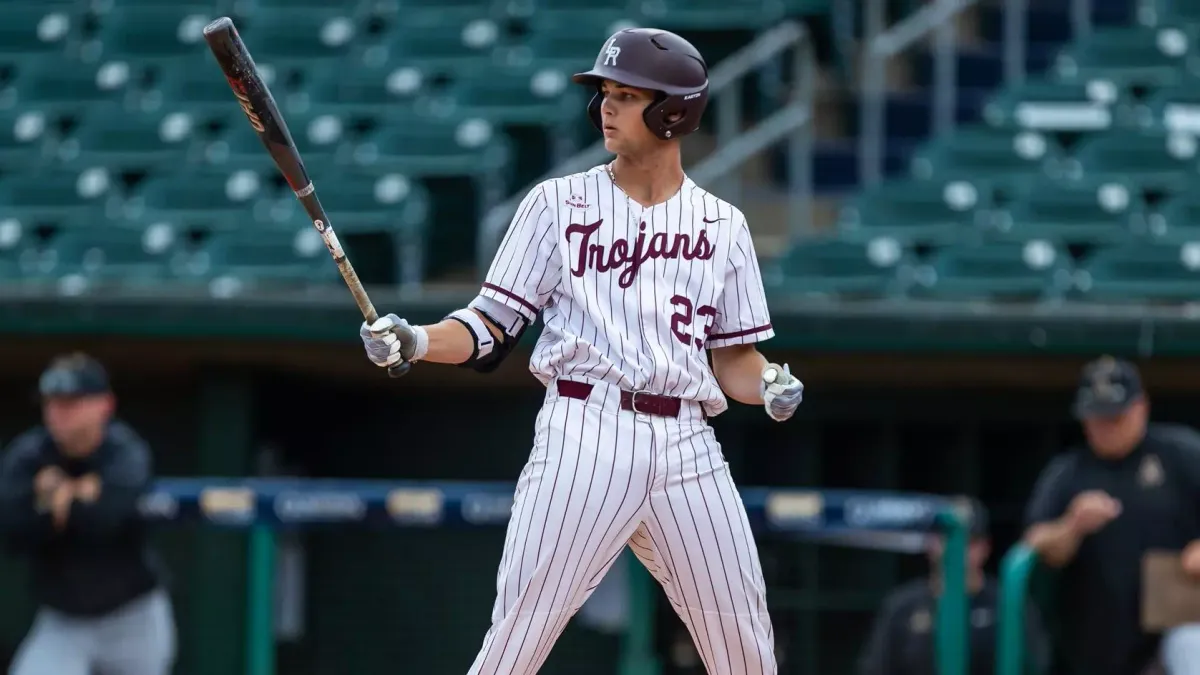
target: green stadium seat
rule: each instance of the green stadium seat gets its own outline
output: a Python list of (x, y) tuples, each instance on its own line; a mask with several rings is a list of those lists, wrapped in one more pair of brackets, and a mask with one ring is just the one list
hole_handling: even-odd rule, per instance
[(1179, 244), (1191, 242), (1200, 242), (1200, 196), (1192, 192), (1184, 192), (1159, 204), (1155, 213), (1149, 215), (1146, 220), (1146, 234), (1153, 239), (1164, 243)]
[(836, 240), (822, 240), (795, 244), (780, 263), (778, 285), (789, 292), (812, 297), (826, 297), (842, 299), (859, 298), (881, 298), (896, 294), (899, 290), (898, 268), (911, 262), (911, 252), (895, 239), (882, 237), (866, 242), (851, 242)]
[(1080, 292), (1089, 300), (1122, 303), (1191, 302), (1195, 300), (1197, 284), (1200, 280), (1200, 244), (1190, 243), (1179, 245), (1146, 243), (1142, 245), (1108, 247), (1097, 249), (1082, 261), (1078, 284)]
[(240, 109), (229, 84), (206, 49), (204, 53), (195, 53), (189, 58), (166, 63), (158, 63), (154, 70), (152, 80), (142, 91), (136, 101), (136, 105), (141, 111), (157, 113), (181, 111), (209, 121), (225, 118), (232, 111)]
[(0, 92), (0, 108), (23, 107), (36, 107), (50, 114), (78, 115), (92, 105), (102, 103), (124, 103), (129, 92), (131, 73), (129, 65), (121, 63), (108, 63), (100, 67), (84, 64), (74, 59), (59, 56), (40, 58), (22, 63), (14, 76)]
[(251, 48), (256, 62), (286, 68), (304, 65), (316, 61), (347, 57), (357, 42), (358, 34), (362, 29), (352, 14), (343, 9), (335, 7), (329, 9), (298, 12), (291, 9), (260, 9), (238, 26), (242, 37)]
[(1118, 113), (1127, 102), (1127, 93), (1115, 84), (1104, 80), (1088, 82), (1062, 82), (1054, 79), (1034, 78), (1017, 85), (1002, 89), (986, 104), (982, 117), (989, 125), (1002, 128), (1016, 128), (1045, 131), (1094, 131), (1107, 129), (1113, 126)]
[(442, 11), (404, 16), (404, 21), (397, 21), (377, 46), (367, 50), (362, 57), (367, 67), (381, 67), (389, 64), (418, 66), (424, 69), (451, 70), (477, 67), (487, 59), (493, 59), (500, 45), (503, 34), (502, 26), (495, 20), (484, 16), (465, 17), (452, 14), (444, 16)]
[(76, 130), (57, 145), (57, 158), (66, 164), (83, 166), (102, 165), (114, 170), (145, 169), (175, 165), (188, 161), (190, 152), (195, 148), (195, 120), (185, 113), (175, 113), (164, 115), (131, 113), (119, 107), (98, 106), (89, 110)]
[(535, 67), (531, 68), (502, 68), (466, 73), (454, 82), (452, 93), (455, 102), (470, 114), (486, 118), (501, 124), (521, 124), (540, 125), (576, 119), (581, 105), (582, 91), (570, 82), (571, 73), (561, 69)]
[(941, 182), (939, 181), (888, 181), (864, 190), (844, 204), (839, 215), (837, 226), (842, 236), (853, 241), (867, 241), (883, 236), (893, 237), (903, 242), (935, 242), (955, 239), (965, 233), (974, 231), (980, 211), (986, 205), (975, 185), (965, 181)]
[(253, 17), (256, 12), (264, 11), (290, 10), (307, 12), (312, 11), (331, 10), (335, 9), (347, 15), (352, 15), (360, 11), (364, 7), (375, 3), (369, 0), (365, 2), (361, 0), (233, 0), (226, 5), (230, 8), (230, 13), (237, 17)]
[(40, 171), (13, 174), (0, 178), (0, 199), (5, 216), (24, 220), (61, 219), (104, 212), (117, 197), (115, 177), (106, 169), (92, 168), (77, 171), (62, 169), (47, 168)]
[(367, 137), (353, 149), (352, 163), (373, 171), (392, 171), (417, 177), (432, 176), (474, 176), (498, 171), (506, 165), (511, 155), (510, 142), (491, 122), (480, 118), (413, 118), (407, 122), (395, 120)]
[(84, 231), (67, 231), (51, 239), (42, 251), (37, 263), (39, 276), (56, 277), (70, 283), (116, 282), (122, 284), (150, 284), (159, 283), (169, 278), (172, 253), (177, 252), (179, 243), (169, 230), (150, 230), (144, 231), (95, 229)]
[[(398, 173), (347, 172), (338, 170), (312, 177), (336, 231), (348, 233), (369, 232), (386, 232), (419, 233), (426, 224), (430, 209), (430, 197), (423, 184)], [(296, 201), (296, 211), (301, 209)]]
[[(228, 117), (222, 131), (207, 143), (203, 153), (205, 161), (213, 166), (270, 171), (275, 169), (275, 164), (256, 132), (239, 110)], [(285, 116), (288, 130), (305, 160), (306, 165), (318, 165), (335, 161), (335, 155), (347, 140), (348, 121), (336, 113), (314, 111), (307, 114), (290, 113)]]
[(193, 60), (198, 51), (208, 49), (203, 37), (203, 28), (217, 16), (214, 11), (199, 11), (187, 5), (175, 6), (171, 3), (163, 3), (154, 7), (116, 7), (99, 18), (99, 27), (94, 37), (84, 48), (83, 55), (90, 60), (129, 60), (140, 64), (178, 60)]
[(783, 17), (785, 8), (782, 2), (775, 0), (643, 0), (635, 4), (649, 23), (679, 30), (726, 30), (740, 28), (756, 28), (770, 25)]
[(49, 142), (53, 137), (53, 128), (54, 119), (38, 109), (21, 109), (0, 112), (0, 171), (17, 170), (25, 171), (39, 166), (48, 159)]
[(1042, 180), (1025, 183), (1013, 197), (1013, 203), (1006, 209), (996, 209), (990, 222), (1002, 237), (1023, 241), (1038, 238), (1064, 244), (1122, 243), (1132, 241), (1135, 236), (1133, 224), (1145, 222), (1144, 206), (1139, 193), (1123, 183), (1063, 183)]
[(197, 229), (238, 230), (273, 222), (272, 205), (280, 197), (266, 175), (247, 170), (237, 170), (226, 173), (213, 172), (169, 174), (152, 177), (137, 186), (125, 201), (125, 215), (134, 223), (164, 223), (185, 229)]
[(1115, 131), (1082, 141), (1074, 154), (1082, 175), (1092, 180), (1119, 182), (1133, 180), (1138, 186), (1173, 190), (1185, 187), (1200, 169), (1197, 137), (1186, 134), (1171, 134), (1160, 132), (1128, 132)]
[(406, 12), (448, 9), (452, 11), (459, 11), (470, 10), (480, 15), (488, 14), (497, 3), (492, 0), (366, 0), (367, 11), (377, 15), (399, 15), (403, 17)]
[(31, 241), (34, 237), (35, 232), (19, 219), (8, 216), (0, 217), (0, 260), (5, 260), (14, 264), (23, 251), (31, 246)]
[(309, 81), (303, 92), (286, 98), (282, 102), (289, 116), (293, 111), (315, 108), (325, 111), (338, 112), (364, 118), (373, 118), (390, 109), (419, 110), (423, 107), (428, 108), (435, 81), (441, 74), (423, 64), (398, 60), (373, 66), (338, 63), (311, 67)]
[(0, 23), (0, 56), (14, 55), (19, 56), (53, 53), (64, 53), (68, 46), (78, 39), (81, 28), (80, 16), (73, 12), (71, 7), (41, 2), (22, 2), (18, 3), (7, 3), (2, 7), (3, 19)]
[(1016, 178), (1044, 175), (1052, 169), (1062, 152), (1053, 139), (1036, 131), (1005, 130), (981, 126), (967, 126), (956, 129), (953, 133), (934, 138), (915, 153), (910, 163), (910, 172), (916, 177), (924, 179), (955, 180), (974, 180), (982, 178), (993, 180), (1010, 180)]
[(540, 11), (529, 18), (530, 35), (526, 45), (512, 50), (507, 58), (510, 65), (525, 66), (533, 64), (570, 70), (591, 65), (595, 59), (598, 45), (620, 29), (647, 25), (644, 19), (632, 11), (611, 11), (600, 9), (580, 9), (576, 10)]
[(1160, 18), (1181, 23), (1192, 24), (1200, 24), (1200, 3), (1196, 0), (1156, 0), (1155, 9)]
[(509, 0), (505, 7), (507, 13), (512, 16), (527, 17), (539, 12), (552, 12), (562, 10), (598, 9), (613, 12), (624, 12), (634, 10), (638, 4), (638, 0)]
[(1193, 78), (1177, 86), (1163, 88), (1153, 93), (1146, 101), (1147, 122), (1170, 133), (1179, 133), (1195, 135), (1200, 134), (1200, 78)]
[(983, 245), (951, 246), (937, 250), (931, 255), (927, 266), (922, 266), (915, 274), (915, 283), (909, 290), (914, 296), (954, 300), (1023, 301), (1028, 302), (1061, 297), (1070, 287), (1072, 280), (1071, 260), (1067, 252), (1045, 240), (1032, 240), (1027, 242), (991, 242)]
[(1175, 26), (1145, 27), (1116, 27), (1102, 26), (1096, 28), (1086, 37), (1073, 43), (1058, 56), (1054, 66), (1055, 71), (1062, 79), (1084, 82), (1092, 80), (1106, 80), (1121, 85), (1165, 86), (1179, 82), (1184, 76), (1186, 59), (1196, 45), (1195, 37), (1192, 32)]
[(268, 230), (251, 233), (235, 232), (213, 235), (187, 265), (188, 275), (210, 280), (210, 292), (219, 297), (226, 297), (263, 287), (305, 287), (334, 283), (340, 280), (336, 266), (331, 264), (328, 251), (316, 230), (310, 225), (292, 230)]

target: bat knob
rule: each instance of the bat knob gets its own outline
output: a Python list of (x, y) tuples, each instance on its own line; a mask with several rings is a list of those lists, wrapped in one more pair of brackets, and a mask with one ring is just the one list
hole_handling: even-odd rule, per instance
[(402, 377), (408, 373), (411, 368), (411, 363), (407, 362), (403, 362), (389, 367), (387, 371), (389, 376), (394, 379)]
[(778, 371), (773, 368), (766, 370), (763, 374), (763, 381), (768, 384), (773, 384), (776, 380), (778, 376)]

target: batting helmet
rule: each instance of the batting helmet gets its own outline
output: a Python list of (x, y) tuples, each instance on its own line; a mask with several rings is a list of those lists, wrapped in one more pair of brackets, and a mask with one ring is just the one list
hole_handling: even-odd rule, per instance
[(658, 137), (665, 140), (689, 134), (697, 129), (708, 100), (708, 68), (699, 51), (685, 39), (671, 32), (656, 29), (635, 28), (619, 31), (610, 37), (600, 51), (591, 70), (573, 75), (573, 82), (594, 87), (597, 91), (588, 104), (588, 114), (595, 128), (602, 130), (600, 85), (605, 79), (628, 86), (657, 91), (659, 96), (645, 109), (643, 117), (648, 128)]

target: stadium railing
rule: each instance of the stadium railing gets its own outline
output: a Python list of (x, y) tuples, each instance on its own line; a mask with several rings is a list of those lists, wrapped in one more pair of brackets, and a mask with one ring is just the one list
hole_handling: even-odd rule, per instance
[[(502, 483), (398, 482), (368, 480), (168, 478), (159, 480), (139, 504), (144, 519), (159, 524), (194, 523), (247, 530), (249, 539), (245, 671), (246, 675), (273, 675), (275, 671), (273, 620), (272, 614), (277, 530), (318, 525), (403, 528), (503, 527), (508, 520), (514, 486)], [(969, 661), (967, 634), (968, 604), (965, 590), (967, 539), (975, 506), (969, 500), (913, 493), (751, 488), (740, 489), (753, 529), (851, 546), (879, 546), (878, 534), (943, 532), (945, 536), (945, 591), (938, 606), (935, 631), (939, 675), (966, 675)], [(621, 675), (653, 675), (658, 671), (652, 645), (654, 581), (644, 571), (629, 576), (633, 600), (629, 627), (622, 646)]]

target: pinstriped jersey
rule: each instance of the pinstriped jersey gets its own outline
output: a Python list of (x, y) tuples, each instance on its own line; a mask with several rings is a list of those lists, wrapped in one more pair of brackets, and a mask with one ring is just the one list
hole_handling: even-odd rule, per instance
[(764, 341), (773, 335), (758, 262), (746, 220), (741, 211), (685, 178), (680, 190), (667, 201), (646, 208), (625, 195), (603, 164), (583, 173), (542, 181), (522, 201), (488, 272), (480, 295), (504, 304), (533, 324), (540, 312), (545, 325), (530, 361), (531, 372), (546, 385), (557, 378), (604, 381), (629, 390), (642, 390), (701, 402), (710, 416), (722, 412), (729, 406), (708, 363), (706, 349)]

